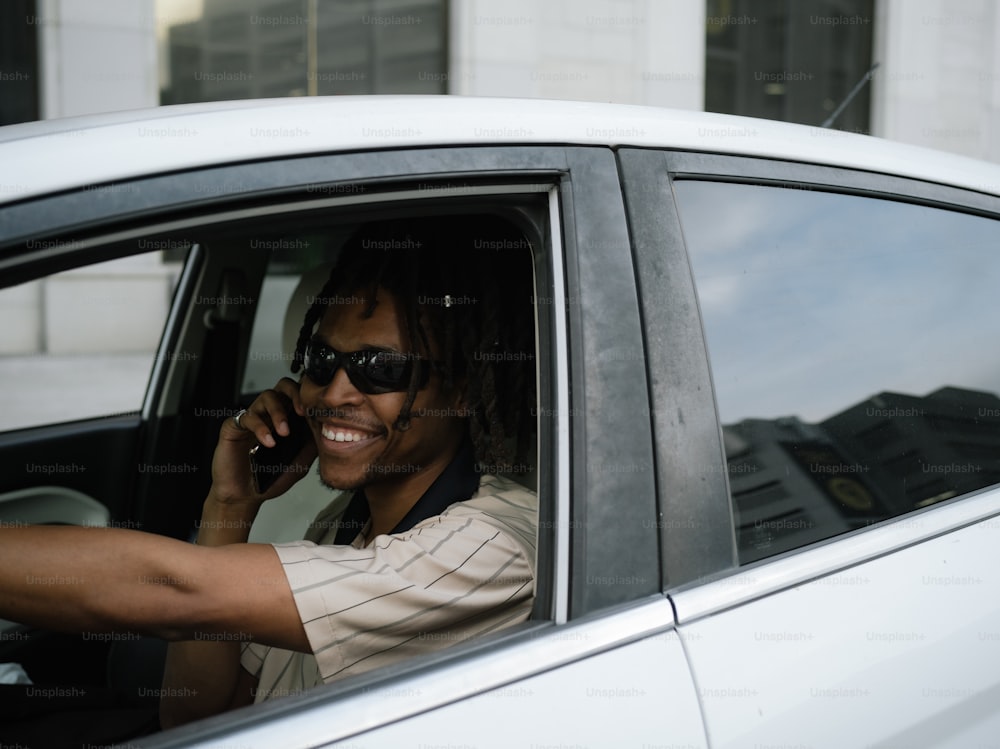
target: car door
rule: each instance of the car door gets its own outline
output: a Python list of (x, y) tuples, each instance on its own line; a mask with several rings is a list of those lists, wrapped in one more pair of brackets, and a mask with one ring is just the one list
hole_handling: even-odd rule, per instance
[[(539, 548), (535, 612), (530, 621), (479, 642), (464, 644), (406, 663), (193, 724), (144, 740), (151, 746), (236, 745), (317, 746), (348, 739), (360, 745), (400, 746), (400, 737), (450, 737), (501, 746), (526, 744), (540, 737), (612, 740), (623, 733), (652, 742), (662, 736), (700, 747), (705, 739), (680, 641), (673, 632), (673, 610), (661, 591), (646, 377), (634, 276), (615, 157), (610, 149), (536, 146), (427, 148), (303, 156), (155, 175), (119, 186), (114, 198), (70, 213), (71, 197), (59, 196), (7, 208), (7, 244), (15, 246), (4, 272), (31, 276), (30, 257), (19, 250), (30, 234), (22, 228), (46, 215), (69, 215), (63, 235), (87, 227), (117, 254), (129, 254), (126, 242), (186, 243), (192, 250), (172, 315), (168, 348), (171, 363), (147, 419), (161, 424), (141, 448), (166, 457), (144, 462), (166, 466), (136, 491), (136, 517), (151, 527), (183, 537), (194, 529), (204, 491), (169, 481), (202, 481), (220, 420), (231, 415), (276, 373), (268, 357), (287, 362), (288, 352), (260, 347), (277, 333), (263, 323), (266, 310), (281, 310), (278, 290), (290, 288), (312, 261), (329, 262), (328, 248), (316, 237), (335, 237), (360, 220), (417, 213), (438, 215), (489, 210), (518, 223), (533, 240), (538, 334), (538, 440)], [(524, 722), (502, 722), (484, 736), (483, 717), (499, 707), (523, 713)]]
[[(185, 254), (170, 264), (161, 262), (157, 254), (112, 257), (91, 263), (56, 248), (67, 241), (51, 238), (52, 225), (41, 225), (23, 245), (27, 248), (52, 248), (35, 260), (14, 267), (14, 250), (6, 247), (2, 303), (8, 312), (3, 361), (5, 390), (0, 431), (0, 459), (7, 468), (0, 479), (0, 507), (9, 521), (30, 505), (31, 520), (39, 522), (113, 522), (129, 528), (141, 446), (148, 433), (146, 406), (152, 402), (148, 384), (160, 369), (161, 340), (169, 336), (169, 305), (184, 267)], [(100, 497), (97, 508), (86, 500)]]
[[(694, 356), (703, 372), (711, 365), (712, 392), (673, 392), (653, 381), (657, 436), (658, 454), (672, 448), (675, 420), (698, 421), (704, 430), (699, 455), (681, 472), (682, 504), (696, 507), (694, 540), (707, 536), (715, 562), (693, 566), (687, 560), (697, 549), (668, 523), (664, 529), (664, 570), (712, 746), (989, 746), (995, 743), (1000, 676), (1000, 583), (998, 462), (1000, 362), (994, 346), (996, 320), (991, 291), (1000, 271), (995, 250), (1000, 234), (1000, 201), (990, 195), (908, 179), (777, 161), (705, 155), (622, 153), (632, 222), (659, 211), (660, 223), (638, 237), (639, 274), (651, 321), (660, 305), (649, 289), (669, 288), (692, 328), (704, 330), (704, 348)], [(651, 368), (667, 360), (691, 332), (674, 321), (649, 338)], [(692, 264), (689, 275), (666, 279), (657, 271), (662, 257), (683, 253)]]
[[(192, 190), (185, 177), (139, 179), (116, 185), (87, 186), (2, 207), (0, 272), (8, 294), (37, 297), (38, 312), (21, 303), (12, 309), (12, 329), (23, 333), (37, 327), (40, 353), (33, 361), (38, 376), (9, 387), (17, 412), (0, 437), (0, 457), (15, 469), (4, 474), (0, 487), (13, 520), (71, 523), (75, 513), (40, 512), (40, 506), (64, 508), (91, 500), (102, 506), (103, 524), (188, 538), (191, 519), (211, 483), (206, 464), (215, 440), (205, 427), (218, 422), (222, 407), (232, 407), (234, 384), (243, 363), (236, 356), (247, 307), (221, 302), (246, 292), (251, 278), (260, 277), (263, 260), (221, 247), (211, 252), (170, 227), (179, 205), (190, 211)], [(6, 360), (12, 374), (17, 361)]]
[[(197, 371), (198, 357), (175, 357), (173, 347), (179, 327), (177, 314), (190, 296), (199, 254), (188, 244), (178, 242), (171, 257), (165, 260), (160, 239), (141, 233), (129, 243), (113, 237), (115, 220), (76, 234), (72, 228), (77, 211), (93, 211), (108, 200), (108, 193), (87, 188), (52, 200), (44, 198), (2, 208), (3, 248), (0, 252), (0, 302), (5, 308), (4, 354), (0, 358), (4, 389), (0, 438), (0, 521), (9, 528), (25, 524), (67, 524), (168, 532), (143, 513), (144, 487), (153, 482), (164, 485), (175, 475), (186, 480), (180, 496), (189, 496), (197, 474), (163, 471), (177, 464), (176, 444), (169, 439), (169, 424), (156, 414), (169, 370), (182, 377)], [(0, 660), (22, 666), (37, 683), (104, 685), (113, 638), (52, 633), (4, 622), (0, 628)]]

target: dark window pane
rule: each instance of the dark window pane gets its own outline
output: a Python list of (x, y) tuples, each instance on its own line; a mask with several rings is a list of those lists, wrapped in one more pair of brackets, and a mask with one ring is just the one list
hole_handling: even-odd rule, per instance
[[(815, 125), (823, 123), (849, 95), (856, 84), (864, 78), (872, 64), (873, 0), (707, 0), (705, 111), (744, 115)], [(870, 121), (870, 91), (867, 83), (841, 112), (832, 125), (839, 129), (868, 132)]]
[(447, 0), (292, 0), (255, 0), (238, 6), (230, 0), (205, 0), (202, 18), (169, 26), (167, 47), (169, 80), (161, 96), (162, 104), (254, 97), (386, 93), (446, 94), (447, 66)]
[(37, 33), (41, 20), (37, 15), (35, 0), (7, 0), (0, 4), (0, 126), (39, 119), (39, 90), (37, 52)]
[(1000, 482), (1000, 348), (991, 345), (997, 339), (994, 291), (1000, 283), (1000, 225), (991, 219), (892, 201), (803, 190), (679, 180), (676, 191), (699, 294), (725, 440), (741, 562), (752, 561)]

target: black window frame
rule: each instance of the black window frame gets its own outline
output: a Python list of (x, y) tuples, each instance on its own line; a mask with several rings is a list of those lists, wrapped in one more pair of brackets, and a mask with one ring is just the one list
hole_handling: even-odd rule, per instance
[[(533, 620), (491, 639), (404, 664), (349, 684), (331, 684), (250, 712), (212, 720), (206, 731), (248, 728), (277, 716), (290, 716), (311, 708), (328, 709), (332, 700), (363, 695), (402, 676), (453, 667), (474, 667), (478, 659), (508, 648), (571, 621), (587, 621), (661, 597), (655, 524), (655, 488), (639, 305), (620, 180), (613, 150), (603, 147), (487, 146), (404, 149), (292, 157), (157, 175), (115, 183), (117, 189), (68, 191), (4, 206), (0, 213), (0, 271), (8, 285), (79, 264), (78, 259), (131, 254), (123, 243), (82, 251), (72, 240), (105, 235), (110, 231), (154, 233), (169, 222), (215, 224), (228, 211), (265, 206), (283, 206), (327, 192), (334, 195), (366, 188), (390, 198), (392, 190), (411, 191), (434, 186), (461, 190), (478, 185), (508, 185), (516, 195), (517, 184), (550, 184), (549, 200), (563, 225), (550, 228), (559, 245), (542, 247), (540, 251), (559, 255), (563, 278), (550, 277), (553, 265), (535, 260), (539, 289), (563, 287), (567, 362), (566, 380), (557, 385), (555, 372), (542, 372), (540, 403), (555, 405), (555, 388), (562, 387), (571, 407), (557, 439), (566, 441), (566, 462), (541, 475), (539, 489), (554, 500), (566, 496), (568, 516), (555, 517), (555, 508), (541, 507), (540, 532), (553, 537), (539, 550), (538, 577), (556, 582), (562, 568), (569, 577), (561, 605), (555, 589), (542, 599), (549, 618)], [(553, 313), (543, 309), (538, 346), (553, 350)], [(531, 661), (508, 678), (521, 678), (553, 666)], [(548, 445), (543, 438), (541, 455), (558, 463), (554, 426)], [(556, 558), (556, 533), (566, 532), (565, 558)], [(609, 644), (588, 645), (584, 639), (577, 648), (580, 658)], [(45, 238), (45, 254), (31, 250), (30, 241)], [(164, 375), (151, 384), (151, 394), (164, 387)], [(621, 643), (638, 637), (638, 631), (620, 633)], [(199, 186), (196, 196), (184, 188), (194, 178)]]

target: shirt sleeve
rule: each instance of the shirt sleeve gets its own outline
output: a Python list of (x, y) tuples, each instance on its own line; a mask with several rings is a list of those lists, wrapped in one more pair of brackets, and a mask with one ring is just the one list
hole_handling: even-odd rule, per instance
[[(324, 681), (363, 671), (413, 655), (440, 648), (529, 617), (534, 587), (532, 565), (522, 546), (498, 528), (474, 517), (441, 515), (424, 521), (403, 534), (378, 536), (370, 547), (320, 546), (308, 541), (274, 545), (291, 587), (307, 637)], [(244, 668), (253, 665), (251, 648), (244, 652)]]
[(255, 677), (260, 680), (261, 672), (265, 657), (271, 647), (257, 643), (243, 643), (240, 662), (242, 667)]

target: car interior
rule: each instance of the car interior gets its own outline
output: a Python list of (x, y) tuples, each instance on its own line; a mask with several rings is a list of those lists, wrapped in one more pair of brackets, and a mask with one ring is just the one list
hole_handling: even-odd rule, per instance
[[(192, 541), (210, 483), (209, 468), (220, 424), (251, 403), (259, 393), (287, 375), (303, 313), (324, 282), (343, 242), (361, 222), (405, 216), (491, 213), (515, 225), (534, 250), (516, 258), (525, 273), (537, 273), (537, 248), (545, 247), (547, 209), (538, 196), (492, 196), (488, 203), (481, 199), (393, 202), (255, 216), (252, 210), (237, 219), (208, 221), (156, 237), (165, 261), (178, 264), (177, 281), (160, 348), (153, 362), (142, 412), (0, 432), (0, 455), (13, 462), (74, 460), (95, 469), (66, 476), (13, 476), (0, 483), (0, 522), (6, 525), (36, 523), (126, 527)], [(0, 624), (0, 662), (20, 664), (34, 684), (81, 685), (93, 691), (100, 707), (155, 715), (166, 643), (147, 637), (98, 638), (42, 631), (8, 621)], [(250, 542), (278, 542), (301, 539), (310, 519), (330, 503), (332, 494), (309, 475), (279, 500), (266, 503), (253, 529)], [(546, 444), (548, 427), (540, 419), (528, 467), (509, 477), (544, 494), (547, 471), (539, 473), (538, 446)], [(539, 401), (550, 378), (544, 355), (549, 321), (542, 305), (536, 305), (536, 355)], [(109, 242), (94, 254), (95, 261), (132, 253), (140, 241)], [(539, 585), (534, 618), (547, 618), (550, 603)], [(552, 564), (539, 538), (538, 580)], [(63, 269), (38, 266), (29, 274), (37, 279)], [(3, 724), (21, 716), (0, 709), (0, 736), (4, 736)], [(179, 469), (136, 470), (136, 466), (175, 466)]]

